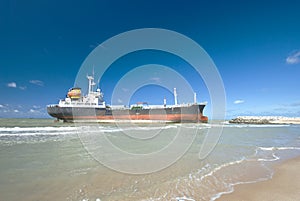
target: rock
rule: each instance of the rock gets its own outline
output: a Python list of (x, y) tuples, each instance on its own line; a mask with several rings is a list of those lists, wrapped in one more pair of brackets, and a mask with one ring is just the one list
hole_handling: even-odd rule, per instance
[(291, 117), (273, 116), (240, 116), (236, 118), (230, 120), (229, 123), (242, 124), (300, 124), (300, 118), (298, 117)]

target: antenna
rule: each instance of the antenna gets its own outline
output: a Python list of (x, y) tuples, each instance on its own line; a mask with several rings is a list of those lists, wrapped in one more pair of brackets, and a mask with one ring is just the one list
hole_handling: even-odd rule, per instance
[(98, 85), (98, 88), (100, 88), (100, 76), (97, 81)]
[(177, 95), (176, 88), (174, 88), (174, 100), (176, 106), (177, 104)]
[(92, 76), (94, 77), (95, 74), (94, 69), (94, 64), (93, 67)]
[(91, 92), (95, 91), (94, 90), (93, 86), (97, 85), (96, 84), (94, 81), (95, 75), (95, 67), (93, 64), (93, 73), (91, 77), (90, 75), (91, 79), (91, 82), (90, 86), (91, 84), (90, 91)]

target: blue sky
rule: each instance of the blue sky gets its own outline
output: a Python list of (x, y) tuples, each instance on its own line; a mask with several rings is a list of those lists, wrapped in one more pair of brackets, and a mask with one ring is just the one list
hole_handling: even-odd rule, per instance
[[(239, 115), (275, 115), (300, 116), (300, 28), (299, 24), (300, 14), (299, 10), (300, 6), (300, 1), (232, 1), (131, 1), (34, 1), (6, 0), (0, 2), (0, 117), (48, 117), (45, 108), (47, 104), (57, 103), (59, 99), (64, 97), (68, 89), (73, 86), (78, 70), (85, 59), (92, 50), (104, 41), (120, 33), (134, 29), (147, 28), (161, 28), (173, 30), (189, 37), (202, 46), (214, 61), (223, 80), (226, 92), (227, 104), (227, 119)], [(152, 62), (170, 66), (185, 76), (191, 83), (202, 78), (193, 73), (185, 62), (179, 59), (161, 52), (150, 52), (144, 51), (130, 54), (114, 63), (101, 81), (100, 85), (105, 94), (106, 103), (110, 101), (111, 92), (117, 80), (126, 72), (138, 66)], [(132, 103), (137, 100), (146, 101), (153, 104), (161, 104), (163, 96), (167, 97), (171, 105), (172, 94), (164, 89), (154, 86), (149, 86), (140, 89), (132, 98)], [(201, 85), (193, 86), (198, 94), (198, 101), (209, 101), (205, 113), (210, 114), (210, 98), (204, 83), (200, 81)], [(125, 64), (127, 68), (120, 70)]]

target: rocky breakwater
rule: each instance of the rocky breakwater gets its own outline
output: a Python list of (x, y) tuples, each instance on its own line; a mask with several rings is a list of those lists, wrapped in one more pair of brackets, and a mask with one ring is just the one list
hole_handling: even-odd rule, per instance
[(240, 116), (236, 118), (230, 120), (229, 123), (244, 124), (300, 124), (300, 117), (292, 117), (274, 116)]

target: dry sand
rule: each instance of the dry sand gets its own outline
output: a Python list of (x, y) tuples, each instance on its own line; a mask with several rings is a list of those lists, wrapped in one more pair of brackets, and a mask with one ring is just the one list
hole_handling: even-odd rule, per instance
[(300, 200), (300, 157), (293, 159), (289, 160), (275, 167), (275, 173), (272, 179), (258, 183), (238, 185), (234, 187), (234, 193), (224, 195), (216, 201), (295, 201)]

